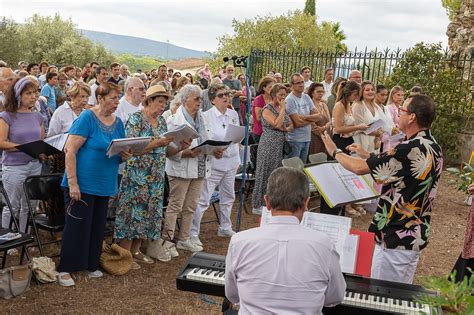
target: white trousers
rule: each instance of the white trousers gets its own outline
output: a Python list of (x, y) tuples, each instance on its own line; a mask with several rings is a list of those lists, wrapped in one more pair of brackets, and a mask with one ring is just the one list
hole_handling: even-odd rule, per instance
[(219, 218), (220, 222), (219, 231), (227, 231), (232, 229), (231, 217), (231, 212), (235, 197), (234, 185), (235, 181), (236, 169), (225, 171), (220, 171), (212, 169), (210, 177), (205, 180), (202, 189), (197, 209), (194, 213), (190, 236), (198, 236), (200, 232), (200, 226), (203, 215), (210, 205), (210, 198), (218, 185), (218, 189), (220, 198), (219, 207)]
[(376, 244), (373, 255), (371, 271), (371, 278), (404, 283), (412, 284), (414, 277), (420, 253), (419, 251), (396, 249), (388, 249)]
[[(4, 165), (2, 167), (2, 182), (8, 197), (12, 206), (12, 210), (16, 217), (19, 217), (19, 225), (22, 232), (26, 231), (28, 215), (28, 207), (23, 186), (25, 179), (29, 176), (40, 175), (41, 173), (42, 164), (37, 160), (33, 160), (25, 165), (10, 166)], [(2, 214), (2, 228), (8, 228), (11, 220), (11, 214), (7, 206), (4, 206)], [(33, 211), (37, 210), (36, 209), (37, 202), (32, 202)]]

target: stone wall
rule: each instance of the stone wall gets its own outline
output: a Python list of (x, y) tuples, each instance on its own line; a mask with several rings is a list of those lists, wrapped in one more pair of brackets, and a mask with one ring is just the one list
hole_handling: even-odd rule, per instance
[[(459, 54), (461, 58), (474, 58), (474, 0), (463, 0), (459, 11), (455, 13), (450, 24), (447, 27), (448, 44), (451, 55)], [(470, 77), (464, 77), (474, 82), (474, 70), (465, 69), (465, 75), (468, 76), (470, 71)]]

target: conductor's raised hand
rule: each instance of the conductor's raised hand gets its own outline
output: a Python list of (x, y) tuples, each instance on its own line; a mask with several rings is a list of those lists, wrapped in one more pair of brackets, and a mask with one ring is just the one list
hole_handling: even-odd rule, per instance
[(334, 143), (327, 131), (323, 131), (325, 132), (321, 135), (322, 142), (323, 141), (327, 151), (330, 155), (334, 152), (337, 148), (336, 144)]
[(345, 148), (352, 153), (358, 154), (357, 155), (362, 158), (367, 158), (371, 155), (359, 144), (352, 144), (348, 146)]

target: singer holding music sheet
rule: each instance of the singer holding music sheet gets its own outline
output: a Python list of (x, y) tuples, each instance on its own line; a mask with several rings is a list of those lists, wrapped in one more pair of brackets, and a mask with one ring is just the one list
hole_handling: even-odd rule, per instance
[[(221, 237), (230, 237), (235, 233), (232, 229), (231, 217), (231, 212), (235, 197), (234, 187), (235, 181), (235, 174), (240, 163), (239, 148), (239, 144), (235, 143), (230, 145), (223, 153), (222, 158), (219, 159), (213, 158), (212, 163), (211, 175), (207, 178), (205, 178), (198, 205), (193, 217), (193, 223), (191, 229), (191, 240), (197, 244), (203, 246), (199, 238), (201, 220), (210, 203), (210, 199), (217, 186), (219, 193), (219, 214), (220, 223), (217, 235)], [(207, 125), (209, 137), (214, 140), (225, 140), (226, 129), (230, 124), (239, 126), (239, 117), (236, 111), (232, 109), (228, 109), (231, 97), (228, 88), (223, 84), (211, 84), (208, 90), (209, 98), (214, 106), (209, 110), (203, 114), (209, 123)]]
[(65, 146), (66, 160), (66, 171), (61, 185), (64, 187), (64, 195), (66, 212), (64, 229), (62, 239), (58, 281), (61, 286), (71, 286), (75, 284), (69, 272), (87, 271), (90, 278), (98, 278), (103, 276), (102, 272), (98, 269), (105, 229), (109, 197), (117, 193), (118, 187), (117, 176), (119, 164), (122, 160), (130, 159), (131, 153), (123, 152), (119, 155), (109, 158), (106, 154), (107, 149), (112, 140), (125, 137), (124, 127), (120, 119), (114, 115), (119, 102), (120, 87), (113, 83), (106, 82), (100, 84), (95, 91), (97, 105), (83, 112), (78, 119), (74, 121), (69, 131), (69, 136)]
[[(36, 82), (33, 82), (30, 78), (26, 77), (21, 79), (13, 81), (11, 86), (6, 92), (6, 96), (4, 108), (4, 112), (0, 113), (0, 149), (3, 150), (2, 167), (2, 180), (4, 188), (11, 203), (13, 212), (19, 215), (19, 225), (22, 232), (26, 231), (28, 212), (28, 206), (24, 196), (23, 183), (28, 176), (39, 175), (41, 171), (41, 165), (40, 161), (15, 148), (18, 144), (24, 144), (45, 138), (45, 119), (42, 114), (31, 110), (34, 107), (37, 100), (38, 87)], [(9, 228), (11, 216), (9, 209), (5, 206), (2, 213), (2, 228)]]
[(412, 283), (421, 250), (427, 246), (430, 232), (430, 225), (431, 213), (438, 186), (438, 181), (442, 171), (443, 157), (440, 147), (432, 136), (430, 130), (435, 117), (435, 103), (430, 97), (423, 95), (416, 95), (407, 99), (399, 109), (400, 114), (399, 127), (406, 135), (407, 139), (391, 150), (380, 155), (370, 154), (357, 144), (349, 145), (348, 149), (352, 152), (356, 152), (360, 157), (352, 157), (339, 150), (327, 134), (322, 137), (328, 152), (332, 152), (332, 156), (345, 168), (359, 175), (370, 173), (378, 183), (383, 184), (381, 196), (376, 212), (369, 227), (369, 231), (376, 234), (376, 243), (372, 264), (371, 277), (384, 280), (408, 283)]
[(310, 194), (308, 179), (302, 171), (292, 168), (281, 167), (273, 171), (268, 180), (265, 198), (266, 207), (273, 212), (269, 224), (237, 233), (231, 239), (226, 257), (225, 280), (225, 294), (231, 303), (240, 305), (239, 314), (321, 314), (322, 306), (333, 306), (343, 301), (346, 284), (340, 268), (339, 257), (333, 242), (324, 234), (299, 224), (307, 208)]

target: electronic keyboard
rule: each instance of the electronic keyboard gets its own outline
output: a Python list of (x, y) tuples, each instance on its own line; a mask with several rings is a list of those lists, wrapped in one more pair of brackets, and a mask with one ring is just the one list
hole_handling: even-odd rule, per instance
[[(434, 310), (429, 305), (416, 302), (414, 301), (422, 295), (436, 295), (436, 293), (425, 289), (419, 286), (402, 283), (366, 278), (354, 275), (344, 274), (345, 281), (347, 286), (344, 299), (341, 304), (331, 308), (323, 308), (323, 314), (431, 314), (435, 314)], [(194, 292), (210, 295), (225, 297), (225, 256), (199, 252), (192, 255), (181, 269), (176, 279), (178, 290)], [(441, 311), (437, 309), (438, 315)]]

